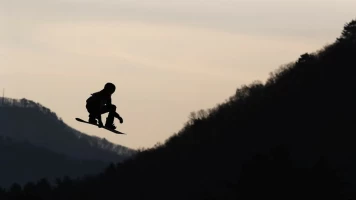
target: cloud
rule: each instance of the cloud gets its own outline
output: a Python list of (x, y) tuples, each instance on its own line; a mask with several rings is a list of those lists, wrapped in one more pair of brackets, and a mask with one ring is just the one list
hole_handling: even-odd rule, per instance
[[(198, 0), (183, 1), (173, 0), (139, 1), (129, 0), (107, 0), (103, 1), (95, 0), (54, 0), (50, 1), (44, 0), (33, 0), (29, 1), (17, 0), (0, 0), (0, 11), (9, 18), (14, 18), (26, 20), (33, 20), (34, 23), (53, 22), (98, 21), (96, 20), (109, 21), (136, 21), (146, 23), (174, 24), (195, 27), (245, 34), (266, 35), (292, 35), (313, 36), (327, 34), (355, 16), (353, 8), (356, 7), (356, 2), (347, 0), (338, 0), (337, 4), (333, 1), (326, 1), (314, 0), (302, 1), (292, 0), (286, 1), (238, 0), (208, 0), (203, 3)], [(320, 21), (328, 21), (328, 23), (320, 23)], [(338, 11), (343, 11), (341, 16)]]
[[(75, 57), (85, 60), (86, 58), (100, 60), (104, 63), (124, 63), (153, 69), (168, 70), (172, 72), (203, 74), (214, 76), (229, 76), (238, 69), (243, 68), (237, 65), (243, 63), (250, 66), (249, 70), (244, 73), (254, 74), (254, 63), (249, 57), (255, 56), (269, 49), (265, 56), (268, 63), (268, 53), (272, 58), (274, 54), (283, 53), (287, 55), (286, 46), (292, 46), (296, 49), (312, 49), (317, 42), (310, 40), (303, 40), (296, 38), (290, 41), (290, 38), (259, 36), (252, 36), (241, 34), (234, 34), (207, 29), (197, 28), (166, 24), (164, 25), (125, 21), (117, 22), (111, 22), (93, 21), (91, 22), (55, 23), (43, 25), (34, 31), (32, 37), (33, 42), (42, 47), (43, 51), (62, 56), (69, 56), (73, 59)], [(293, 54), (297, 54), (298, 50), (290, 50)]]

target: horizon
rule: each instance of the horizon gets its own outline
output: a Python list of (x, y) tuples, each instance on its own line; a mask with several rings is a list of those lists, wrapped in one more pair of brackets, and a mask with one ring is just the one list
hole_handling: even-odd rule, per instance
[[(269, 74), (284, 64), (295, 61), (301, 54), (314, 52), (335, 41), (340, 35), (344, 24), (355, 18), (352, 8), (356, 8), (356, 2), (346, 0), (322, 2), (318, 0), (303, 2), (294, 0), (288, 1), (209, 1), (202, 5), (197, 1), (184, 2), (178, 1), (146, 2), (114, 1), (100, 2), (96, 0), (87, 1), (77, 0), (57, 0), (50, 2), (39, 0), (28, 2), (0, 0), (0, 23), (5, 29), (0, 34), (0, 89), (5, 88), (5, 97), (18, 99), (25, 98), (39, 103), (55, 112), (66, 124), (83, 133), (105, 138), (111, 142), (135, 149), (143, 147), (147, 148), (163, 142), (182, 128), (191, 112), (211, 108), (232, 96), (241, 85), (247, 85), (256, 80), (265, 82)], [(94, 92), (101, 90), (106, 82), (113, 82), (117, 88), (113, 96), (113, 102), (125, 122), (121, 125), (115, 118), (116, 129), (127, 134), (120, 135), (75, 121), (76, 117), (87, 119), (85, 100)]]

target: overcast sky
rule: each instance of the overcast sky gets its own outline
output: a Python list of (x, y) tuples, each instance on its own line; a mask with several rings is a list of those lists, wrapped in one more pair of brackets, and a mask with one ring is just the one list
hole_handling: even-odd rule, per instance
[[(271, 71), (278, 69), (281, 65), (296, 60), (302, 53), (315, 51), (332, 42), (340, 35), (343, 25), (355, 18), (356, 1), (338, 0), (329, 1), (315, 0), (286, 0), (282, 1), (258, 0), (210, 0), (200, 1), (164, 0), (158, 1), (108, 0), (104, 1), (94, 0), (0, 0), (0, 87), (5, 88), (5, 95), (12, 98), (26, 98), (38, 102), (52, 110), (68, 124), (74, 128), (88, 134), (106, 138), (113, 142), (133, 148), (150, 147), (159, 142), (163, 142), (173, 134), (179, 131), (187, 120), (190, 112), (213, 107), (235, 93), (235, 90), (243, 84), (248, 84), (255, 80), (265, 81)], [(85, 100), (92, 93), (100, 90), (106, 82), (113, 82), (118, 88), (112, 99), (124, 121), (123, 125), (116, 122), (118, 129), (128, 134), (124, 136), (74, 121), (76, 117), (87, 119)]]

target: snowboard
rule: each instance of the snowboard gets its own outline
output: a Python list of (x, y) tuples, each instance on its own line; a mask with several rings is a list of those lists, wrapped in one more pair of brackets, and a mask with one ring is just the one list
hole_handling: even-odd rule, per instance
[[(85, 123), (99, 127), (97, 124), (92, 124), (87, 121), (84, 120), (79, 118), (75, 118), (77, 121)], [(104, 127), (100, 127), (103, 128), (109, 131), (113, 132), (117, 134), (126, 134), (124, 133), (120, 132), (116, 130), (111, 129)]]

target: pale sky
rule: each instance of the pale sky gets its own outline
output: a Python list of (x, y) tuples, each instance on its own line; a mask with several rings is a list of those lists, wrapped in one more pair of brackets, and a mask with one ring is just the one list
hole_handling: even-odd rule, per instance
[[(0, 87), (5, 89), (5, 96), (12, 98), (25, 98), (38, 102), (52, 110), (70, 126), (89, 135), (104, 137), (112, 142), (132, 148), (151, 147), (158, 142), (162, 143), (173, 134), (179, 131), (187, 120), (190, 112), (214, 107), (235, 93), (235, 90), (243, 84), (249, 84), (255, 80), (265, 81), (271, 71), (278, 69), (281, 65), (296, 60), (302, 53), (315, 51), (332, 42), (340, 35), (343, 25), (356, 17), (354, 12), (356, 0), (282, 0), (277, 1), (265, 0), (186, 0), (162, 0), (158, 1), (110, 0), (0, 0)], [(75, 121), (75, 117), (86, 119), (88, 115), (85, 106), (85, 101), (91, 93), (101, 90), (106, 82), (113, 82), (118, 87), (113, 96), (113, 101), (124, 120), (124, 124), (115, 123), (121, 131), (128, 135), (116, 135), (108, 131)]]

